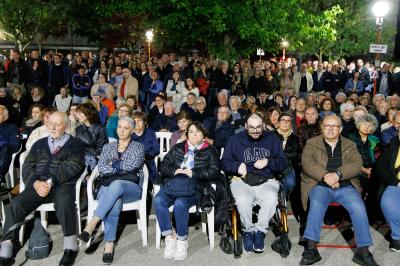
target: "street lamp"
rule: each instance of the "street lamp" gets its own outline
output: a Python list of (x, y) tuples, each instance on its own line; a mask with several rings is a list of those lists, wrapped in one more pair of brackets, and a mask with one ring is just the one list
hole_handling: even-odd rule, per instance
[(147, 31), (145, 35), (146, 35), (146, 40), (148, 43), (148, 55), (150, 61), (151, 53), (151, 43), (153, 39), (154, 36), (153, 31), (154, 30), (150, 30), (148, 31)]
[(282, 61), (285, 61), (286, 53), (286, 49), (289, 45), (289, 42), (286, 40), (282, 40), (281, 45), (283, 49)]
[[(383, 18), (389, 11), (389, 6), (387, 2), (383, 1), (378, 1), (380, 2), (377, 2), (373, 5), (372, 10), (373, 13), (376, 18), (376, 44), (381, 44), (381, 34), (382, 30)], [(377, 68), (380, 64), (380, 54), (378, 51), (375, 56), (375, 65)]]

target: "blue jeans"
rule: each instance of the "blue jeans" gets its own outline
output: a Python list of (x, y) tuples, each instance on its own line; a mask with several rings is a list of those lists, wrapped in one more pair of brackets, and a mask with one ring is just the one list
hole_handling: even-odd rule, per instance
[(355, 233), (356, 242), (358, 247), (365, 247), (373, 245), (369, 229), (369, 223), (364, 203), (360, 195), (352, 185), (350, 185), (334, 190), (329, 187), (318, 185), (311, 190), (309, 197), (309, 210), (306, 227), (304, 234), (304, 238), (318, 242), (320, 239), (321, 227), (327, 209), (330, 203), (336, 202), (342, 205), (349, 213)]
[(296, 184), (296, 178), (294, 169), (292, 168), (290, 172), (285, 176), (283, 177), (281, 182), (282, 182), (283, 191), (284, 191), (286, 198), (287, 198), (289, 193), (293, 190)]
[(186, 240), (188, 235), (189, 209), (193, 206), (197, 204), (197, 197), (196, 195), (189, 197), (182, 197), (176, 198), (169, 195), (165, 193), (162, 186), (160, 190), (157, 194), (154, 199), (154, 205), (157, 219), (163, 236), (166, 236), (172, 234), (172, 229), (171, 220), (169, 214), (169, 207), (173, 205), (174, 207), (174, 213), (176, 225), (177, 240)]
[(400, 187), (396, 186), (388, 186), (382, 196), (381, 201), (381, 208), (386, 219), (390, 226), (391, 230), (391, 236), (393, 240), (400, 240), (400, 213), (398, 208), (400, 204)]
[(87, 96), (83, 97), (78, 96), (74, 95), (73, 96), (72, 103), (80, 104), (85, 103), (88, 99), (88, 97)]
[(105, 236), (104, 238), (106, 242), (111, 242), (115, 241), (116, 237), (116, 231), (118, 223), (120, 213), (123, 207), (123, 203), (127, 203), (135, 201), (140, 199), (142, 195), (142, 188), (137, 184), (129, 181), (123, 180), (115, 180), (108, 186), (102, 186), (99, 191), (97, 198), (99, 201), (95, 212), (95, 216), (99, 217), (104, 223), (104, 232)]

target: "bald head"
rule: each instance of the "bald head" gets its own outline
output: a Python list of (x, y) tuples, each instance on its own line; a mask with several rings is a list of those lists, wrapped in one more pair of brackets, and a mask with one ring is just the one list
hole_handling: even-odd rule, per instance
[(0, 105), (0, 123), (1, 123), (5, 122), (8, 118), (9, 117), (8, 110), (4, 105)]
[(51, 115), (51, 116), (49, 120), (48, 127), (49, 132), (50, 136), (54, 139), (57, 139), (64, 135), (68, 126), (69, 126), (70, 121), (66, 113), (60, 112), (56, 112)]

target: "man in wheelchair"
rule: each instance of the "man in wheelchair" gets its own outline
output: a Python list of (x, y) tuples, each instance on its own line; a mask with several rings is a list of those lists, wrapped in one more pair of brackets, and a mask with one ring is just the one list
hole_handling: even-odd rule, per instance
[[(242, 132), (231, 137), (226, 146), (224, 152), (222, 159), (222, 168), (228, 175), (233, 176), (230, 187), (231, 191), (236, 203), (242, 225), (244, 229), (243, 240), (243, 248), (245, 252), (250, 253), (254, 251), (260, 253), (264, 251), (264, 238), (271, 219), (275, 214), (278, 201), (279, 182), (274, 177), (274, 173), (283, 172), (286, 168), (287, 162), (281, 143), (277, 135), (272, 132), (266, 132), (263, 120), (257, 113), (253, 113), (247, 118), (245, 126), (246, 131)], [(253, 208), (256, 205), (260, 206), (257, 223), (252, 222)]]

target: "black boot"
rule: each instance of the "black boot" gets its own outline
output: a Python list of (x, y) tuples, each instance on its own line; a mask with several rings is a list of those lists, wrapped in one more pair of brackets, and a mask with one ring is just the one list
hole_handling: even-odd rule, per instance
[(311, 265), (321, 260), (322, 259), (317, 249), (317, 248), (308, 245), (305, 247), (305, 251), (303, 253), (302, 258), (300, 262), (300, 265)]
[(78, 250), (74, 250), (66, 249), (64, 252), (63, 256), (60, 261), (59, 266), (72, 266), (74, 263), (79, 251)]
[(366, 253), (357, 251), (354, 255), (352, 260), (356, 263), (363, 266), (379, 266), (375, 260), (374, 261), (373, 255), (369, 252)]

